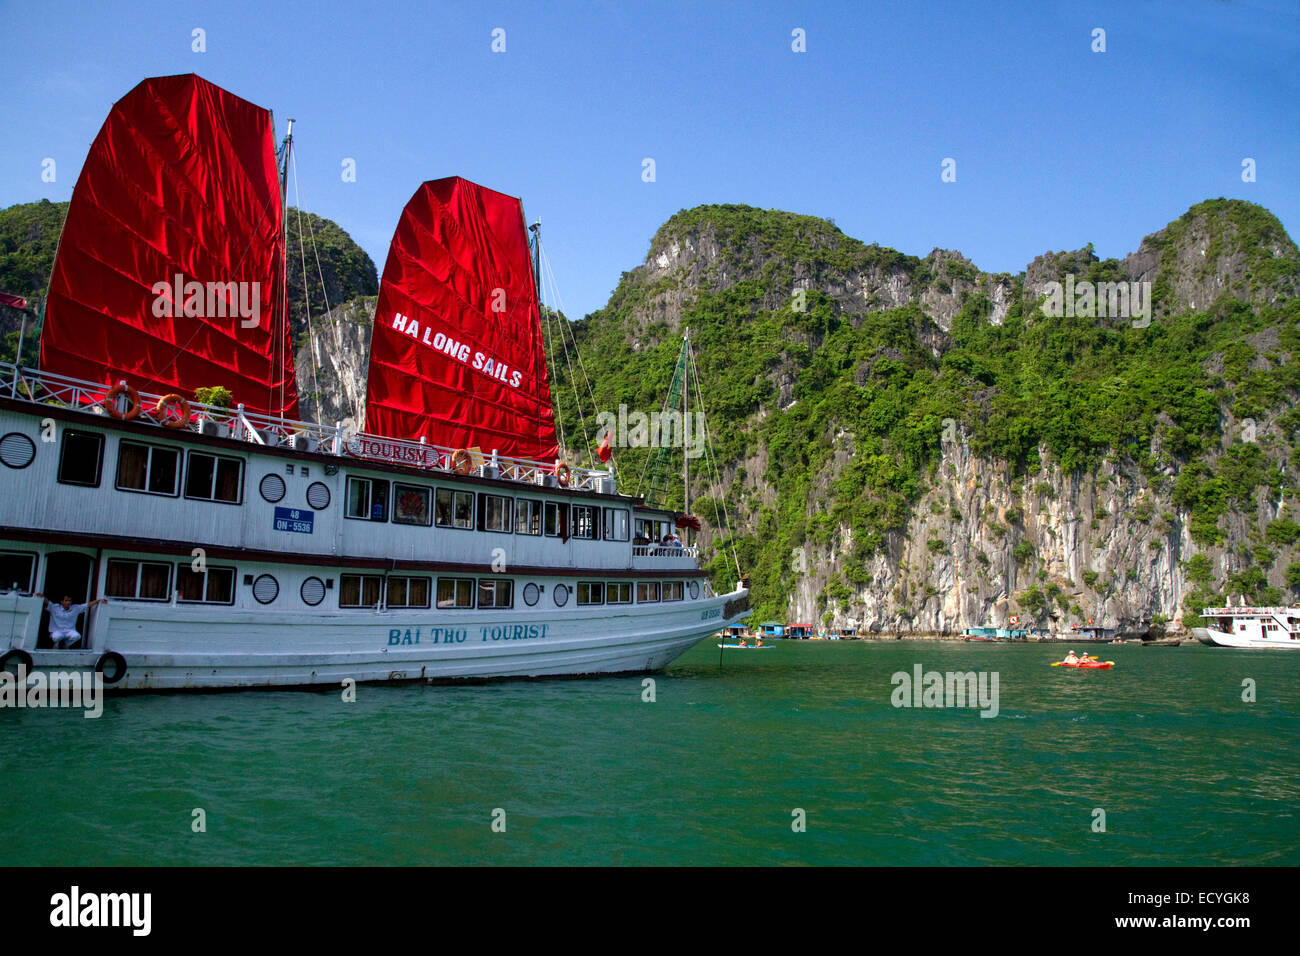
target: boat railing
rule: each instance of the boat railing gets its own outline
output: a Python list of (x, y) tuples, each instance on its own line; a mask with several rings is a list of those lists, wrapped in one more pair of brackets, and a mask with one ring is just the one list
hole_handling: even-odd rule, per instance
[[(163, 402), (164, 394), (138, 392), (139, 408), (133, 419), (179, 432), (189, 432), (244, 441), (266, 447), (275, 447), (452, 472), (457, 472), (455, 457), (460, 449), (346, 431), (340, 422), (332, 426), (252, 412), (241, 405), (232, 408), (210, 405), (187, 399), (188, 417), (178, 422), (174, 416), (177, 405)], [(93, 416), (110, 416), (107, 402), (111, 386), (0, 362), (0, 395), (45, 406), (69, 408)], [(490, 454), (470, 452), (470, 470), (482, 477), (497, 478), (533, 485), (614, 494), (617, 489), (611, 471), (584, 469), (503, 456), (494, 451)], [(128, 414), (125, 396), (117, 397), (119, 414)], [(462, 458), (460, 473), (467, 473)]]
[(689, 546), (675, 547), (660, 545), (633, 545), (633, 557), (645, 557), (666, 559), (688, 557), (694, 558), (699, 556), (699, 546)]

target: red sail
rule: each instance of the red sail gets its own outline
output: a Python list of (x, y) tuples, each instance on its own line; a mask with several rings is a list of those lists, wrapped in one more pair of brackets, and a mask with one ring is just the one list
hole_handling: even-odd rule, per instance
[(285, 300), (281, 200), (276, 167), (274, 125), (270, 113), (192, 74), (144, 80), (116, 103), (94, 142), (75, 187), (51, 279), (41, 351), (42, 368), (60, 374), (108, 384), (123, 380), (143, 391), (192, 393), (196, 387), (224, 386), (252, 411), (297, 417), (297, 394)]
[(557, 445), (539, 313), (521, 201), (456, 177), (424, 183), (406, 205), (394, 236), (384, 270), (372, 335), (365, 428), (373, 434), (458, 448), (477, 447), (485, 453), (537, 460), (554, 459)]

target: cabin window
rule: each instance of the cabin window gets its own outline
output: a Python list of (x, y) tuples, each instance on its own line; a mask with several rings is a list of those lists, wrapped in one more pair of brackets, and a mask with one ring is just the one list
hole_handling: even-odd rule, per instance
[(604, 508), (604, 540), (619, 541), (629, 541), (629, 514), (626, 509)]
[(235, 577), (236, 573), (234, 568), (209, 566), (203, 571), (194, 571), (191, 563), (177, 564), (177, 603), (203, 603), (229, 605), (234, 604)]
[(684, 594), (684, 583), (680, 581), (668, 581), (663, 583), (662, 596), (662, 601), (679, 601), (683, 600)]
[(613, 604), (628, 604), (632, 602), (632, 586), (631, 582), (609, 582), (606, 586), (606, 603)]
[(430, 508), (431, 488), (394, 483), (393, 523), (426, 526), (431, 525), (431, 513)]
[(101, 434), (64, 430), (62, 440), (57, 480), (61, 483), (93, 487), (98, 487), (100, 483), (102, 458), (104, 439)]
[(121, 490), (169, 496), (176, 496), (178, 492), (179, 451), (173, 448), (124, 441), (120, 443), (116, 487)]
[(472, 608), (474, 604), (474, 579), (439, 578), (437, 584), (437, 608)]
[(387, 591), (386, 606), (390, 608), (430, 608), (430, 577), (420, 577), (390, 576), (387, 580)]
[(577, 587), (577, 605), (598, 605), (604, 603), (604, 584), (600, 582), (578, 582)]
[(516, 518), (515, 529), (517, 534), (530, 535), (541, 535), (543, 528), (543, 501), (521, 498), (516, 500)]
[(512, 607), (513, 582), (509, 580), (495, 579), (479, 579), (478, 586), (478, 608), (488, 608), (507, 609)]
[(349, 477), (347, 481), (347, 503), (346, 518), (386, 522), (389, 490), (389, 483), (384, 480), (355, 477)]
[(35, 554), (19, 552), (0, 552), (0, 591), (16, 591), (29, 595), (32, 591), (37, 558)]
[(558, 503), (554, 502), (545, 502), (544, 523), (544, 535), (553, 537), (560, 535), (560, 511)]
[(472, 492), (455, 491), (445, 488), (438, 488), (436, 495), (436, 524), (440, 527), (467, 529), (473, 529), (473, 496)]
[(383, 577), (375, 575), (345, 574), (340, 576), (339, 608), (375, 608), (379, 607), (383, 583)]
[(241, 499), (243, 461), (241, 459), (190, 452), (188, 458), (188, 467), (185, 484), (185, 497), (189, 498), (239, 504)]
[(594, 507), (584, 505), (572, 505), (572, 528), (571, 537), (582, 539), (591, 539), (596, 537)]
[(484, 494), (479, 494), (479, 517), (480, 523), (479, 530), (510, 533), (513, 522), (513, 499), (503, 496)]
[(660, 587), (659, 582), (637, 582), (637, 603), (655, 603), (660, 601)]
[(110, 559), (107, 563), (107, 572), (105, 593), (108, 597), (121, 599), (164, 602), (170, 600), (170, 574), (171, 568), (169, 564), (117, 559)]

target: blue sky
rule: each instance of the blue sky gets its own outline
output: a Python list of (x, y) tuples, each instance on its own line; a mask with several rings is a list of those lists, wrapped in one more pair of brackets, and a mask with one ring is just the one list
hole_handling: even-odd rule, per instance
[[(1122, 256), (1197, 201), (1220, 196), (1248, 199), (1272, 210), (1295, 238), (1300, 215), (1300, 4), (1292, 2), (950, 3), (364, 3), (318, 0), (308, 3), (22, 3), (0, 0), (0, 32), (9, 54), (0, 62), (0, 205), (69, 197), (85, 154), (112, 103), (145, 77), (193, 71), (274, 112), (279, 130), (294, 116), (301, 205), (340, 223), (370, 253), (380, 271), (401, 209), (421, 181), (456, 174), (522, 198), (530, 220), (538, 217), (566, 312), (575, 318), (602, 306), (622, 274), (643, 262), (654, 230), (675, 211), (704, 203), (742, 203), (828, 217), (850, 236), (924, 256), (933, 247), (957, 248), (985, 270), (1019, 272), (1036, 254), (1094, 243), (1099, 256)], [(56, 159), (56, 182), (41, 182), (42, 159)], [(941, 182), (941, 162), (956, 159), (956, 183)], [(356, 159), (357, 182), (342, 181), (343, 159)], [(206, 31), (206, 53), (191, 51), (194, 28)], [(1245, 157), (1256, 160), (1257, 181), (1241, 181)], [(1096, 27), (1106, 30), (1106, 53), (1091, 51)], [(491, 52), (495, 28), (505, 30), (506, 52)], [(792, 51), (794, 29), (806, 31), (806, 53)], [(656, 182), (642, 181), (643, 159), (655, 160)]]

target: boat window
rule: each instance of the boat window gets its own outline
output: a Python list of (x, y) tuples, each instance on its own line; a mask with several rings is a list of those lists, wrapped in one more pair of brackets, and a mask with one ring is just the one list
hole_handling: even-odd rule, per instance
[(185, 486), (185, 498), (208, 500), (238, 504), (242, 498), (242, 479), (243, 463), (241, 459), (194, 452), (189, 452)]
[(632, 599), (632, 586), (631, 582), (609, 582), (606, 586), (606, 602), (610, 604), (624, 604), (631, 603)]
[(605, 540), (624, 541), (629, 541), (629, 514), (626, 509), (614, 508), (604, 508), (604, 536)]
[(560, 532), (559, 523), (559, 517), (560, 513), (558, 503), (557, 502), (545, 502), (545, 513), (544, 534), (547, 536), (558, 536)]
[(57, 480), (61, 483), (94, 487), (98, 487), (100, 483), (102, 456), (104, 444), (104, 438), (101, 434), (64, 430), (62, 440)]
[(177, 564), (177, 603), (204, 603), (230, 605), (234, 603), (235, 578), (236, 572), (235, 568), (207, 566), (204, 571), (195, 571), (191, 563)]
[(478, 579), (478, 608), (509, 608), (513, 607), (512, 596), (512, 581), (499, 579)]
[(119, 447), (119, 452), (116, 487), (121, 490), (169, 496), (177, 496), (179, 454), (178, 449), (123, 441)]
[(637, 603), (655, 603), (660, 601), (660, 587), (659, 582), (637, 582)]
[(593, 513), (595, 509), (591, 506), (581, 505), (571, 505), (572, 537), (582, 539), (591, 539), (596, 536), (595, 517)]
[(472, 608), (474, 604), (474, 579), (439, 578), (437, 584), (437, 608)]
[(347, 482), (347, 502), (346, 517), (359, 520), (386, 521), (389, 489), (389, 483), (384, 480), (355, 477), (348, 477)]
[(16, 589), (19, 593), (30, 594), (33, 589), (33, 583), (36, 564), (36, 555), (32, 553), (14, 552), (0, 552), (0, 591), (8, 592)]
[(382, 577), (375, 575), (345, 574), (340, 576), (339, 608), (374, 608), (379, 607), (383, 581)]
[(600, 582), (578, 582), (577, 587), (577, 605), (595, 605), (604, 603), (604, 584)]
[(455, 491), (445, 488), (438, 488), (436, 494), (436, 524), (440, 527), (451, 527), (465, 529), (473, 529), (473, 496), (472, 492)]
[(430, 577), (420, 577), (390, 576), (387, 580), (387, 591), (386, 606), (390, 608), (430, 608)]
[(543, 501), (521, 498), (516, 500), (516, 517), (515, 530), (517, 534), (532, 535), (542, 535)]
[(393, 522), (399, 524), (429, 526), (431, 522), (430, 502), (431, 496), (431, 488), (394, 483)]
[(479, 494), (479, 511), (480, 525), (479, 530), (509, 533), (512, 529), (513, 519), (513, 499), (508, 497), (488, 494)]
[(170, 597), (170, 564), (116, 559), (109, 559), (107, 567), (105, 594), (111, 598), (148, 601), (168, 601)]
[(668, 581), (663, 583), (662, 598), (665, 601), (679, 601), (683, 600), (684, 594), (684, 583), (681, 581)]

